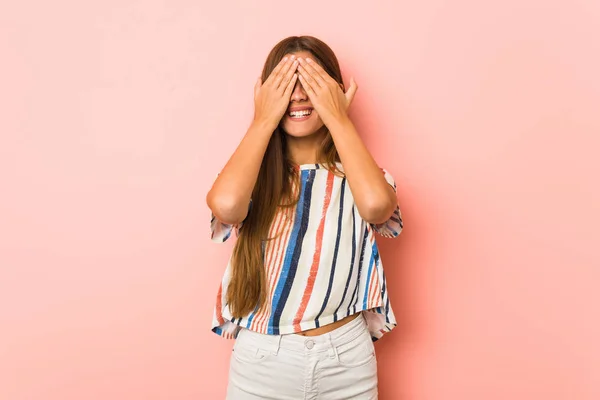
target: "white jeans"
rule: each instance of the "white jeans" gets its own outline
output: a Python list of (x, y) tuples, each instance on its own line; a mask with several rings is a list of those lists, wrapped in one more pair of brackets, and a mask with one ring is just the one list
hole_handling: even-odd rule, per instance
[(227, 392), (227, 400), (262, 399), (282, 400), (287, 399), (334, 399), (338, 400), (361, 399), (377, 399), (377, 365), (373, 342), (362, 314), (350, 322), (326, 334), (311, 337), (294, 334), (278, 335), (267, 335), (244, 329), (240, 331), (234, 345), (230, 362), (229, 378)]

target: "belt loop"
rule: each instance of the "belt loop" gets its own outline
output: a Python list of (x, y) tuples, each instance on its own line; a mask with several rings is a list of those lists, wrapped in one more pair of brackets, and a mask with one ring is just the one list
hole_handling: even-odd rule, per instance
[(337, 359), (338, 357), (338, 355), (335, 343), (334, 342), (331, 333), (327, 333), (329, 344), (330, 347), (328, 351), (328, 356), (332, 359)]
[(280, 334), (278, 335), (276, 335), (273, 348), (273, 355), (278, 355), (278, 352), (281, 346), (282, 335)]

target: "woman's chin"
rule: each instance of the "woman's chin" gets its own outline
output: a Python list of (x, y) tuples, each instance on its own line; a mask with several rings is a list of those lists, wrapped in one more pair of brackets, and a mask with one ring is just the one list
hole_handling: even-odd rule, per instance
[(304, 130), (289, 130), (289, 131), (284, 128), (284, 132), (289, 136), (298, 138), (307, 137), (312, 135), (317, 132), (313, 130), (308, 131)]
[(283, 123), (281, 127), (286, 134), (290, 136), (299, 138), (313, 135), (322, 131), (323, 125), (317, 126), (311, 125), (313, 126), (298, 126), (301, 124), (292, 124), (294, 125)]

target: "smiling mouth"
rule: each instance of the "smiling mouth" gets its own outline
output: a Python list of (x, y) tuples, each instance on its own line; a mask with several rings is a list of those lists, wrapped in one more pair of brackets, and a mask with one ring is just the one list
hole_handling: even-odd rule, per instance
[(312, 113), (313, 109), (306, 109), (304, 110), (292, 111), (287, 114), (292, 120), (300, 120), (308, 118)]

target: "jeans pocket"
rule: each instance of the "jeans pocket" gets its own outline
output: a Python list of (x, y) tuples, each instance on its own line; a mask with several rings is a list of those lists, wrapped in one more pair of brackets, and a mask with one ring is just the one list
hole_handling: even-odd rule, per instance
[(359, 367), (375, 360), (375, 350), (370, 335), (367, 331), (366, 334), (362, 334), (348, 343), (336, 346), (337, 359), (339, 364), (346, 367)]
[(255, 344), (250, 341), (240, 340), (239, 341), (239, 337), (234, 344), (232, 352), (234, 357), (238, 362), (256, 364), (261, 363), (265, 361), (271, 356), (270, 352), (261, 348)]

